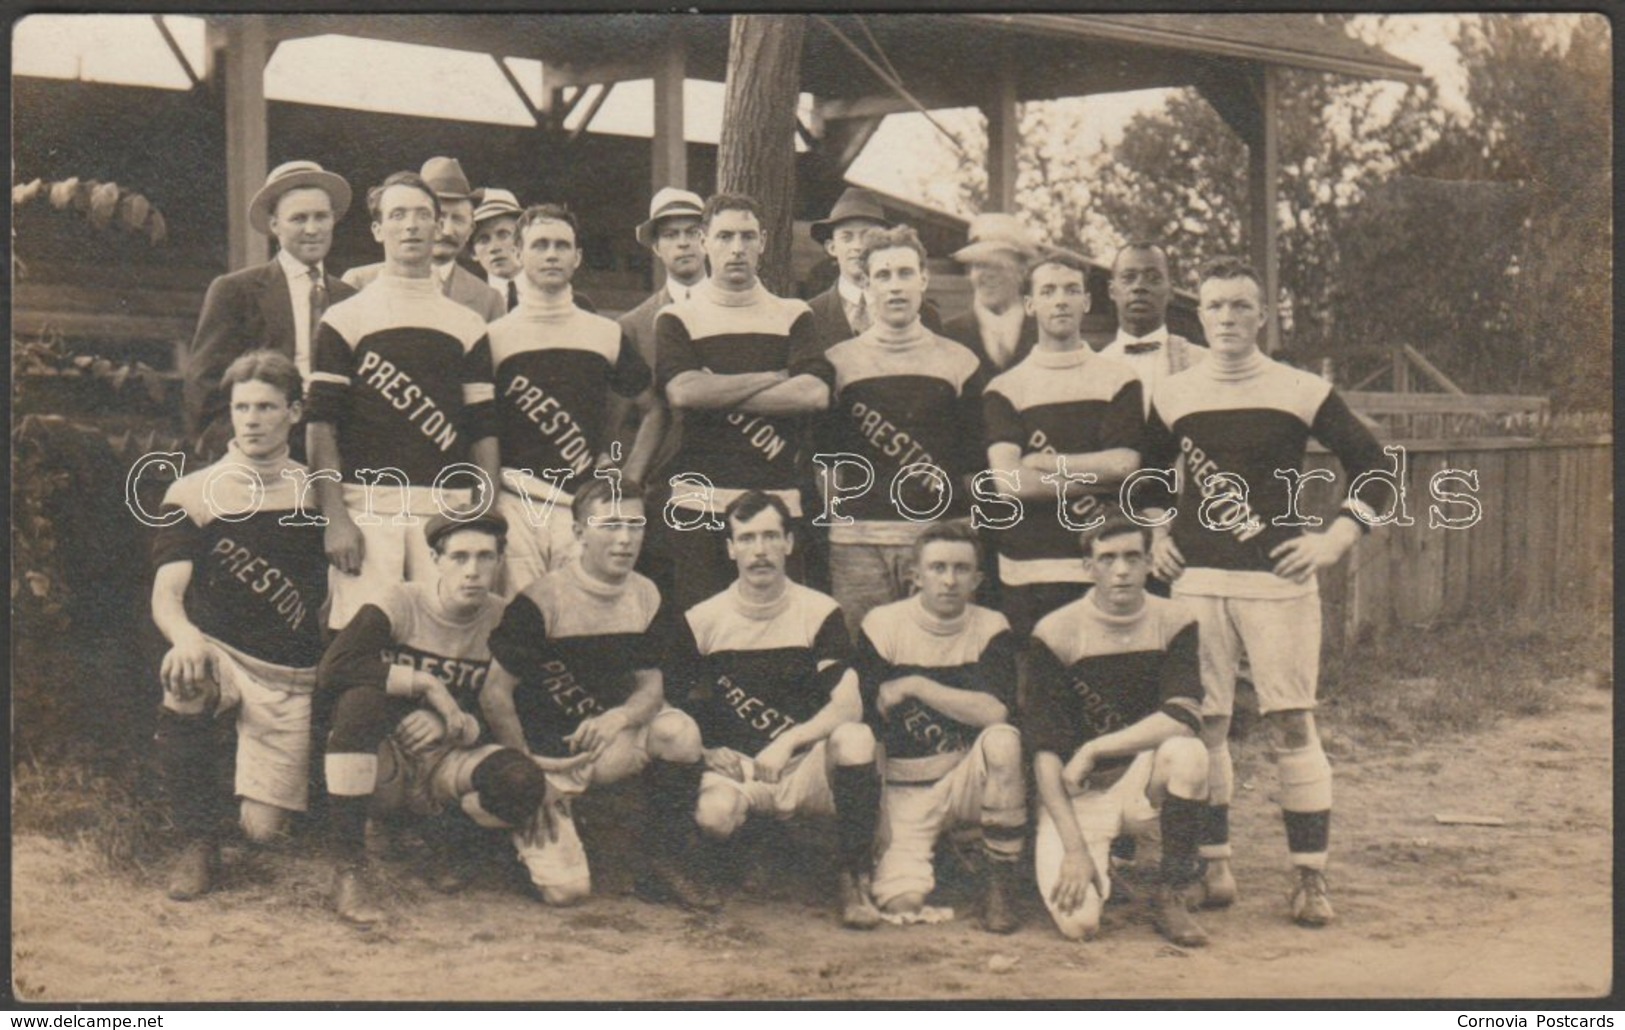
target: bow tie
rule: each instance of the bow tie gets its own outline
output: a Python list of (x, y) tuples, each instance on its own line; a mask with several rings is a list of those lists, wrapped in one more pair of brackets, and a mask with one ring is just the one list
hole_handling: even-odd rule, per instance
[(1138, 342), (1126, 344), (1124, 348), (1125, 353), (1130, 355), (1150, 353), (1157, 351), (1161, 347), (1161, 343), (1156, 341)]

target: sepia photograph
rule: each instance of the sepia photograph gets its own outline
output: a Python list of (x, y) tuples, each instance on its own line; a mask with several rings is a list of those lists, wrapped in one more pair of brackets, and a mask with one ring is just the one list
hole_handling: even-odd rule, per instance
[(1539, 999), (1563, 1009), (1614, 999), (1613, 23), (1601, 13), (947, 13), (26, 14), (11, 23), (10, 1006), (556, 1005), (1429, 1005)]

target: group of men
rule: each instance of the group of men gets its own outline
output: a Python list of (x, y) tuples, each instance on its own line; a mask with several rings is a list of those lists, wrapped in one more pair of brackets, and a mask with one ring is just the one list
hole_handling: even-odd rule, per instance
[[(251, 220), (280, 244), (270, 264), (218, 278), (208, 292), (187, 371), (188, 422), (209, 465), (172, 484), (157, 541), (153, 617), (168, 640), (158, 748), (184, 846), (169, 887), (178, 900), (208, 891), (219, 855), (212, 813), (217, 717), (237, 712), (236, 792), (249, 839), (274, 840), (308, 803), (312, 740), (321, 742), (337, 915), (360, 927), (384, 919), (369, 890), (369, 824), (414, 817), (437, 859), (431, 879), (448, 890), (463, 884), (473, 834), (506, 832), (543, 901), (566, 905), (591, 893), (590, 860), (573, 821), (573, 799), (607, 783), (641, 782), (641, 891), (694, 910), (718, 906), (715, 849), (751, 817), (832, 816), (841, 924), (855, 929), (928, 918), (938, 840), (953, 827), (980, 832), (983, 925), (997, 933), (1018, 927), (1025, 849), (1043, 902), (1066, 937), (1092, 937), (1112, 886), (1112, 840), (1152, 824), (1162, 849), (1151, 900), (1154, 926), (1182, 946), (1207, 941), (1190, 909), (1231, 904), (1229, 719), (1244, 655), (1275, 750), (1294, 882), (1290, 915), (1308, 927), (1332, 920), (1325, 879), (1332, 776), (1313, 724), (1320, 624), (1314, 575), (1352, 547), (1368, 514), (1352, 496), (1330, 527), (1298, 514), (1294, 478), (1311, 434), (1335, 451), (1352, 477), (1382, 464), (1381, 448), (1325, 381), (1271, 361), (1256, 345), (1269, 311), (1256, 272), (1236, 260), (1209, 264), (1197, 290), (1209, 350), (1167, 333), (1168, 255), (1154, 243), (1129, 243), (1111, 271), (1119, 338), (1098, 355), (1081, 336), (1090, 269), (1077, 254), (1040, 246), (1013, 216), (978, 216), (962, 251), (974, 293), (970, 311), (944, 322), (929, 301), (926, 249), (866, 191), (850, 189), (812, 230), (839, 267), (837, 283), (809, 302), (773, 295), (757, 278), (767, 220), (751, 197), (661, 189), (636, 234), (664, 269), (662, 288), (614, 322), (571, 289), (582, 259), (578, 218), (562, 204), (523, 205), (506, 189), (473, 190), (456, 159), (437, 157), (368, 191), (367, 209), (384, 261), (334, 279), (322, 262), (352, 194), (342, 177), (303, 160), (276, 168), (251, 204)], [(469, 241), (485, 281), (458, 263)]]

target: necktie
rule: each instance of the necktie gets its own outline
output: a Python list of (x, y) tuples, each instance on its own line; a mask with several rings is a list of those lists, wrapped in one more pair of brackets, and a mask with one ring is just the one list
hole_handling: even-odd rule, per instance
[(310, 318), (310, 335), (311, 347), (314, 351), (314, 341), (328, 301), (327, 291), (324, 278), (320, 267), (312, 265), (308, 269), (311, 282), (309, 298)]
[(517, 307), (519, 303), (517, 284), (517, 280), (509, 280), (507, 290), (507, 307), (510, 312)]
[(851, 320), (852, 324), (852, 330), (856, 333), (862, 333), (870, 327), (871, 321), (866, 305), (866, 296), (861, 296), (854, 307)]
[(1160, 343), (1153, 341), (1149, 342), (1139, 342), (1126, 344), (1124, 348), (1125, 353), (1130, 355), (1152, 353), (1156, 351), (1160, 348)]

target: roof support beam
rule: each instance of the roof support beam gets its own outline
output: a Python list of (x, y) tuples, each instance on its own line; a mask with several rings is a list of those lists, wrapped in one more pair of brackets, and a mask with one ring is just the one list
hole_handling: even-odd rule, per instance
[(680, 26), (674, 24), (665, 45), (657, 55), (653, 78), (653, 94), (654, 122), (652, 139), (651, 196), (666, 186), (688, 189), (687, 146), (685, 134), (684, 83), (686, 77), (687, 51), (686, 37)]
[(538, 126), (545, 125), (545, 115), (532, 101), (529, 95), (501, 55), (491, 54), (492, 59), (526, 110)]
[(1008, 51), (1001, 48), (992, 83), (992, 96), (981, 106), (987, 122), (987, 210), (1013, 214), (1015, 208), (1015, 196), (1019, 142), (1019, 120), (1015, 78)]
[(1265, 299), (1271, 310), (1263, 343), (1266, 354), (1278, 353), (1281, 347), (1280, 305), (1281, 299), (1277, 213), (1278, 187), (1280, 173), (1278, 112), (1279, 104), (1278, 69), (1272, 66), (1256, 66), (1254, 75), (1256, 104), (1259, 125), (1257, 135), (1248, 140), (1249, 248), (1253, 264), (1264, 278)]
[(544, 92), (575, 86), (581, 87), (650, 78), (657, 68), (659, 61), (646, 58), (592, 65), (572, 65), (543, 63)]
[(233, 15), (218, 21), (219, 31), (214, 67), (219, 77), (225, 120), (228, 234), (227, 268), (235, 271), (268, 260), (268, 240), (250, 227), (247, 216), (251, 200), (266, 178), (268, 167), (267, 109), (264, 91), (264, 73), (270, 50), (265, 15)]

